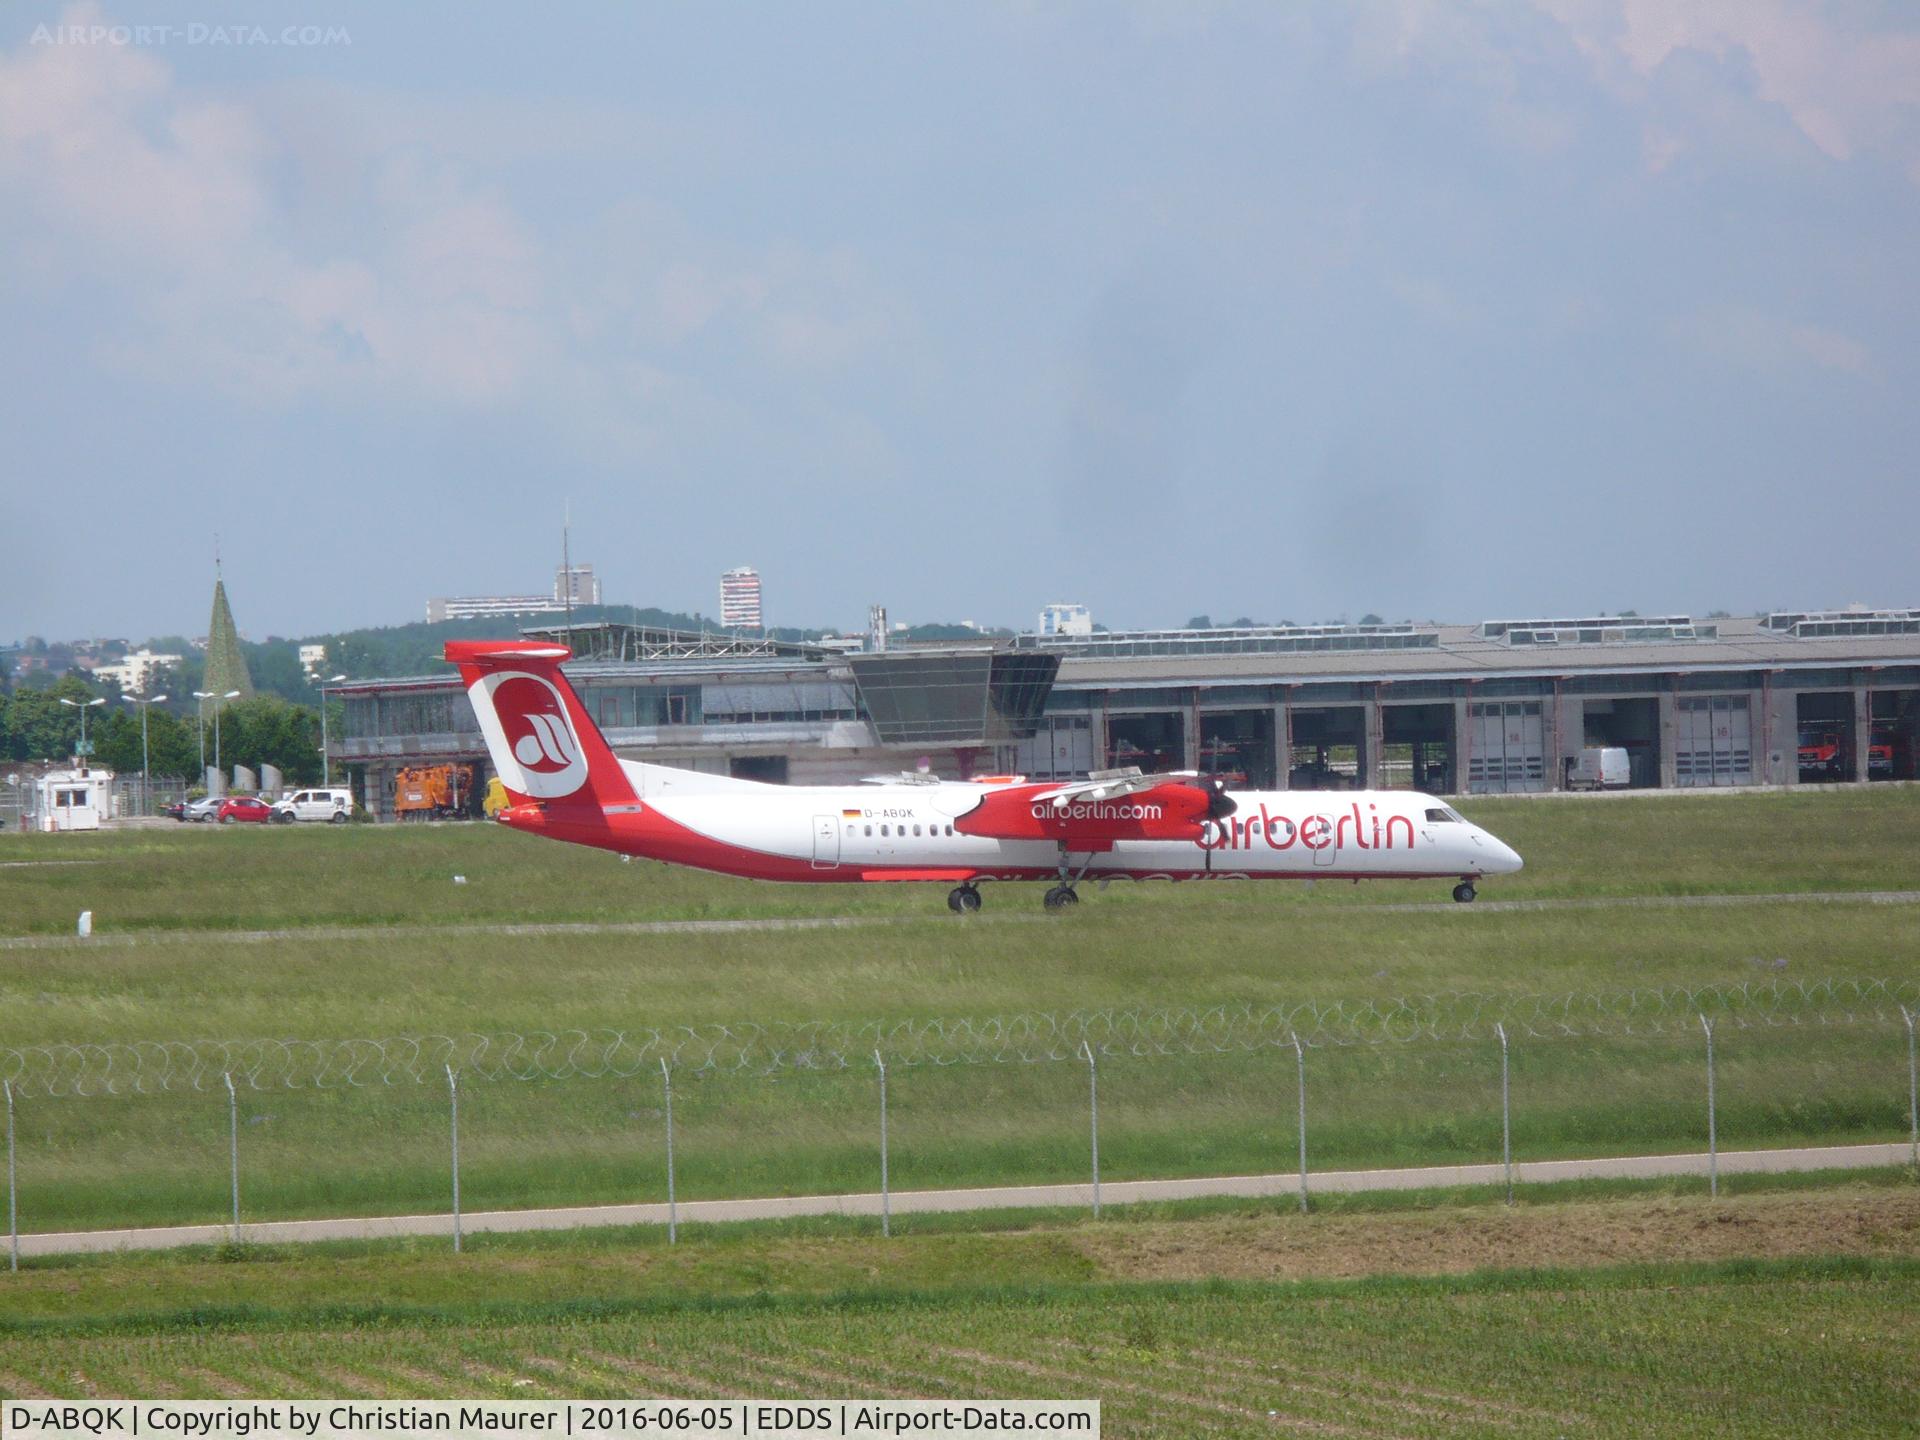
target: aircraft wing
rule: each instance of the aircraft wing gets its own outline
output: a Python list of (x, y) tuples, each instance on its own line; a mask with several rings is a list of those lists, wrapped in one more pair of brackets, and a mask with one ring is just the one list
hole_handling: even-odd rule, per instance
[(1086, 781), (1016, 786), (983, 795), (977, 805), (954, 822), (960, 833), (1004, 839), (1052, 840), (1076, 851), (1104, 851), (1120, 840), (1199, 840), (1207, 821), (1232, 814), (1236, 804), (1225, 792), (1223, 780), (1187, 773), (1145, 775), (1135, 769), (1123, 772), (1098, 772)]
[(1191, 782), (1197, 784), (1206, 783), (1196, 772), (1170, 772), (1158, 774), (1143, 774), (1137, 766), (1123, 769), (1093, 772), (1087, 779), (1045, 789), (1031, 798), (1036, 802), (1062, 806), (1078, 801), (1101, 801), (1143, 792), (1165, 783)]

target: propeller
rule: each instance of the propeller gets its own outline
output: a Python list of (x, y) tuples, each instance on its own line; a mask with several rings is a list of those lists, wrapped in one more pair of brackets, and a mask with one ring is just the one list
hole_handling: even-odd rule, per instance
[(1199, 782), (1210, 793), (1207, 812), (1208, 818), (1217, 820), (1224, 819), (1236, 813), (1238, 806), (1237, 802), (1227, 791), (1225, 777), (1207, 776), (1201, 778)]

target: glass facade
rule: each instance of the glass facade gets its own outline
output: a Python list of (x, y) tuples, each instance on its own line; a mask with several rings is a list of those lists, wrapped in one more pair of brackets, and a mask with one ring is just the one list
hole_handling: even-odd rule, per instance
[(344, 723), (342, 729), (344, 739), (457, 734), (478, 736), (479, 728), (471, 703), (464, 690), (449, 686), (443, 688), (344, 695), (343, 699)]
[(962, 744), (1004, 742), (1033, 736), (1059, 666), (1059, 656), (981, 650), (952, 652), (889, 652), (848, 657), (862, 706), (883, 744)]

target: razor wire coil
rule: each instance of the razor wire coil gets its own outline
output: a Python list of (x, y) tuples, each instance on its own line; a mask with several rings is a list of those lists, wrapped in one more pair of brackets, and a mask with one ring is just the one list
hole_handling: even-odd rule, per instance
[(322, 1040), (275, 1039), (59, 1043), (0, 1048), (0, 1075), (20, 1098), (179, 1094), (223, 1088), (223, 1075), (252, 1090), (357, 1088), (437, 1083), (450, 1067), (464, 1077), (493, 1081), (559, 1081), (656, 1076), (663, 1061), (673, 1070), (698, 1074), (768, 1075), (868, 1067), (876, 1054), (898, 1067), (1036, 1063), (1082, 1058), (1084, 1048), (1100, 1058), (1227, 1054), (1302, 1044), (1311, 1047), (1481, 1041), (1503, 1026), (1510, 1040), (1669, 1036), (1697, 1025), (1700, 1014), (1733, 1029), (1903, 1024), (1901, 1008), (1920, 1009), (1920, 984), (1888, 980), (1774, 981), (1657, 987), (1591, 993), (1443, 992), (1386, 999), (1300, 1001), (1292, 1004), (1114, 1008), (895, 1021), (814, 1021), (391, 1036)]

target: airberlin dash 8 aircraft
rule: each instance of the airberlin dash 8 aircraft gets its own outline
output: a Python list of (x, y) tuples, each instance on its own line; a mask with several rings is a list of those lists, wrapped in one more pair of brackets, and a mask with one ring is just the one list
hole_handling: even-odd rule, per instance
[(1098, 772), (1085, 781), (1033, 783), (1012, 775), (953, 782), (914, 774), (842, 786), (801, 787), (754, 782), (617, 758), (559, 667), (572, 653), (564, 646), (534, 642), (454, 641), (444, 651), (459, 670), (510, 804), (498, 821), (531, 834), (742, 877), (791, 882), (917, 881), (950, 883), (949, 908), (964, 914), (981, 908), (980, 881), (1051, 880), (1044, 904), (1053, 911), (1073, 905), (1081, 880), (1243, 878), (1337, 879), (1453, 877), (1455, 901), (1470, 902), (1480, 877), (1520, 870), (1518, 853), (1438, 800), (1413, 792), (1227, 792), (1223, 781), (1191, 772), (1146, 775), (1134, 770)]

